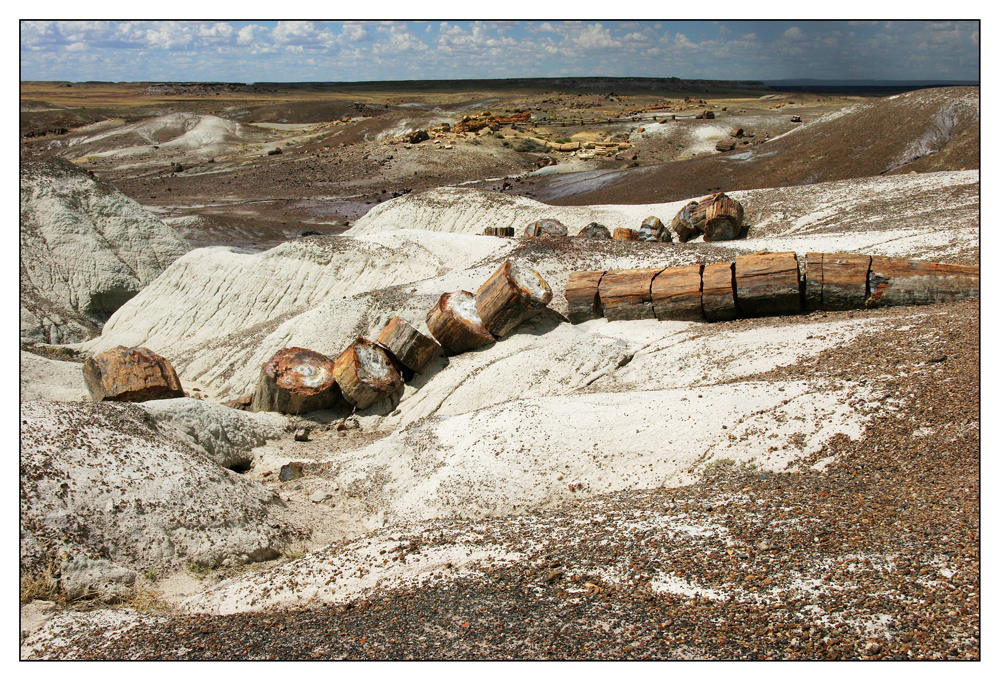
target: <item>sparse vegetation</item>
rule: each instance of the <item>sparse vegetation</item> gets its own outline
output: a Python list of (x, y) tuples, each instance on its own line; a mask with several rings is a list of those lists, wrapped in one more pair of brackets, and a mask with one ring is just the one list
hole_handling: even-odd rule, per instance
[(537, 153), (548, 151), (548, 146), (539, 143), (532, 139), (525, 139), (521, 141), (514, 148), (516, 152)]

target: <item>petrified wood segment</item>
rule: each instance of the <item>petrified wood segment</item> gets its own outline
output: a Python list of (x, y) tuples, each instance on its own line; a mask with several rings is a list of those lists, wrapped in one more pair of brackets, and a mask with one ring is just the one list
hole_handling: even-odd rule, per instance
[(649, 216), (642, 224), (639, 229), (638, 238), (639, 241), (653, 242), (672, 242), (670, 232), (656, 216)]
[(121, 401), (136, 402), (183, 397), (184, 393), (176, 372), (169, 361), (144, 347), (129, 348), (124, 346), (118, 346), (86, 359), (82, 368), (85, 382), (92, 399), (96, 401)]
[(702, 274), (703, 264), (666, 268), (653, 279), (651, 289), (651, 300), (655, 316), (659, 320), (705, 321), (702, 309)]
[(334, 407), (341, 395), (334, 376), (334, 361), (319, 352), (297, 347), (290, 347), (278, 351), (262, 366), (251, 405), (251, 411), (272, 411), (290, 414), (299, 414)]
[(970, 299), (979, 297), (979, 267), (914, 261), (873, 256), (869, 274), (869, 299), (864, 303), (867, 307), (930, 304)]
[(476, 308), (475, 296), (467, 291), (456, 292), (443, 294), (433, 309), (429, 312), (426, 320), (428, 328), (447, 355), (456, 355), (495, 342), (495, 339), (485, 327)]
[(538, 315), (545, 306), (551, 301), (553, 293), (546, 281), (534, 270), (523, 265), (518, 265), (508, 260), (479, 288), (476, 294), (476, 307), (483, 324), (491, 334), (497, 338), (505, 336), (526, 320)]
[(702, 273), (702, 307), (705, 319), (710, 322), (727, 321), (735, 319), (737, 315), (734, 275), (734, 267), (732, 263), (717, 263), (704, 266)]
[(607, 239), (611, 239), (612, 237), (611, 233), (605, 226), (595, 222), (591, 222), (578, 233), (576, 237)]
[(610, 321), (644, 319), (654, 319), (655, 315), (652, 307), (651, 290), (652, 280), (665, 268), (646, 268), (611, 271), (606, 272), (599, 284), (599, 294), (604, 316)]
[(743, 255), (737, 256), (735, 266), (736, 298), (740, 316), (746, 317), (773, 316), (797, 313), (801, 311), (798, 263), (794, 251), (782, 253)]
[(420, 375), (426, 367), (442, 350), (441, 346), (432, 338), (421, 333), (405, 320), (399, 317), (393, 317), (377, 338), (377, 343), (385, 347), (401, 365)]
[(731, 240), (737, 238), (743, 225), (744, 213), (742, 205), (737, 201), (723, 194), (718, 194), (712, 198), (711, 202), (706, 206), (705, 221), (703, 229), (705, 241), (712, 241)]
[(515, 232), (514, 227), (488, 227), (483, 230), (483, 235), (499, 237), (513, 237)]
[(576, 324), (589, 320), (600, 318), (602, 313), (599, 289), (600, 282), (605, 273), (604, 271), (577, 271), (570, 274), (566, 287), (566, 297), (569, 309), (568, 318), (571, 323)]
[(613, 240), (634, 241), (638, 241), (638, 232), (628, 228), (616, 228), (613, 233)]
[(680, 242), (685, 242), (693, 238), (699, 234), (699, 229), (694, 225), (695, 211), (698, 205), (698, 201), (692, 201), (679, 211), (672, 220), (671, 227), (672, 231), (677, 235)]
[(526, 228), (524, 234), (529, 237), (544, 236), (566, 236), (568, 232), (567, 228), (559, 221), (555, 219), (542, 219), (533, 223)]
[(807, 253), (805, 272), (805, 310), (810, 311), (819, 309), (832, 311), (839, 310), (861, 309), (865, 306), (871, 257), (866, 255), (834, 253)]
[(334, 362), (334, 375), (345, 399), (358, 409), (365, 409), (391, 395), (402, 385), (403, 381), (388, 355), (380, 346), (360, 336)]

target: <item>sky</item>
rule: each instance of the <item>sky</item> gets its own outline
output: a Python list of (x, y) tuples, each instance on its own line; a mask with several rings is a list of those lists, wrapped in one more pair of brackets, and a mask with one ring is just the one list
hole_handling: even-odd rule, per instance
[(583, 76), (590, 75), (758, 80), (794, 79), (979, 80), (979, 21), (541, 21), (170, 21), (21, 21), (20, 26), (20, 76), (22, 80), (191, 81), (345, 81)]

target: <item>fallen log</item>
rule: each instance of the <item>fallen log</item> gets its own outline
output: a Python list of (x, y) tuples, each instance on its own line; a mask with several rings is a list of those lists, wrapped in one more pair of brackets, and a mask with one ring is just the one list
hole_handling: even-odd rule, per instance
[(357, 409), (365, 409), (391, 395), (402, 386), (403, 380), (386, 351), (371, 341), (359, 336), (334, 362), (334, 376), (345, 399)]
[(613, 233), (613, 240), (632, 241), (638, 241), (638, 233), (634, 230), (627, 228), (616, 228)]
[(731, 151), (736, 147), (737, 143), (735, 140), (721, 140), (717, 142), (716, 147), (715, 147), (717, 151), (722, 152)]
[(486, 227), (482, 234), (487, 236), (504, 237), (513, 237), (515, 232), (514, 227)]
[(735, 320), (737, 315), (734, 270), (734, 263), (716, 263), (705, 266), (702, 272), (702, 309), (706, 321), (713, 322)]
[(705, 241), (711, 241), (731, 240), (737, 238), (743, 225), (744, 211), (740, 203), (721, 193), (712, 197), (710, 202), (706, 204), (704, 225), (702, 229)]
[(568, 232), (567, 228), (559, 221), (555, 219), (543, 219), (535, 222), (528, 226), (525, 230), (524, 235), (529, 237), (546, 236), (566, 236)]
[(496, 339), (507, 335), (523, 322), (539, 314), (552, 298), (552, 291), (547, 282), (534, 270), (525, 266), (516, 264), (508, 259), (476, 292), (476, 308), (484, 326)]
[(290, 347), (279, 350), (262, 367), (250, 407), (254, 412), (267, 411), (289, 414), (300, 414), (333, 407), (339, 402), (340, 394), (334, 375), (334, 361), (319, 352), (297, 347)]
[(873, 256), (868, 277), (869, 297), (865, 302), (866, 307), (931, 304), (979, 298), (979, 267), (914, 261), (901, 259)]
[(467, 291), (456, 292), (443, 294), (433, 309), (429, 312), (426, 320), (428, 329), (441, 346), (446, 355), (455, 355), (490, 344), (496, 340), (484, 326), (477, 310), (473, 294)]
[(639, 230), (637, 240), (648, 242), (672, 242), (670, 231), (666, 229), (662, 222), (655, 216), (646, 217)]
[(421, 333), (405, 320), (399, 317), (393, 317), (377, 338), (377, 343), (385, 348), (401, 365), (418, 374), (422, 374), (427, 365), (442, 351), (441, 346), (432, 338)]
[(82, 368), (84, 379), (92, 400), (96, 402), (109, 401), (141, 402), (151, 400), (183, 397), (184, 393), (176, 372), (168, 360), (144, 347), (133, 347), (117, 346), (85, 360)]
[(835, 311), (839, 310), (862, 309), (868, 297), (868, 276), (871, 260), (871, 256), (836, 253), (807, 253), (804, 271), (805, 291), (804, 303), (806, 311), (823, 310)]
[(798, 263), (794, 252), (746, 255), (737, 256), (735, 266), (736, 299), (740, 316), (745, 317), (774, 316), (800, 313), (801, 306)]
[(606, 272), (599, 283), (599, 295), (604, 316), (610, 321), (644, 319), (655, 319), (655, 314), (652, 307), (651, 286), (653, 279), (665, 268), (646, 268), (611, 271)]
[(605, 273), (604, 271), (575, 271), (570, 274), (567, 282), (565, 295), (569, 306), (568, 318), (571, 323), (576, 324), (589, 320), (599, 318), (603, 315), (599, 290), (600, 282)]
[(691, 201), (675, 215), (672, 221), (671, 228), (678, 238), (681, 243), (686, 242), (700, 233), (699, 228), (694, 225), (695, 216), (694, 212), (698, 205), (698, 201)]
[(664, 269), (653, 279), (651, 287), (651, 300), (655, 317), (659, 320), (704, 321), (705, 317), (702, 308), (702, 264), (691, 265)]

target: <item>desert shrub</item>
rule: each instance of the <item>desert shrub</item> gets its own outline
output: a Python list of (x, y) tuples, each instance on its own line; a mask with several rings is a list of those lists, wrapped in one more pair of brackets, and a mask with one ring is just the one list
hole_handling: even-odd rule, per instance
[(519, 142), (514, 151), (532, 153), (547, 151), (547, 146), (540, 144), (534, 140), (530, 139), (524, 139)]
[(569, 137), (562, 137), (564, 138), (556, 139), (556, 143), (564, 144), (562, 143), (569, 143), (573, 140)]

